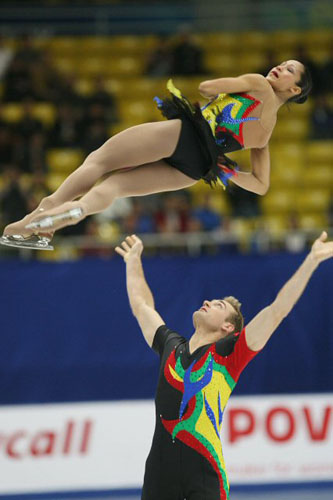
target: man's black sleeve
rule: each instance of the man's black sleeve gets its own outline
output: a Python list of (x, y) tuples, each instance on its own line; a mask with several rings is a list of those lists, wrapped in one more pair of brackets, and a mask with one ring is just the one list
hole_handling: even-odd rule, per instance
[(180, 335), (174, 331), (169, 329), (166, 325), (161, 325), (156, 331), (153, 342), (152, 347), (153, 350), (162, 357), (163, 353), (164, 350), (168, 342), (172, 341), (173, 340), (179, 340), (183, 338)]

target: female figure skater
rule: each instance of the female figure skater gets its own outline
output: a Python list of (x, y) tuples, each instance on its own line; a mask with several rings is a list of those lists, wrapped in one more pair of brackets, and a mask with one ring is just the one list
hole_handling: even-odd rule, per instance
[[(263, 195), (268, 191), (270, 166), (268, 143), (276, 122), (278, 109), (286, 102), (304, 103), (311, 88), (311, 77), (306, 67), (299, 61), (289, 60), (273, 68), (266, 77), (258, 74), (248, 74), (233, 78), (223, 78), (205, 81), (200, 84), (198, 92), (210, 102), (200, 109), (198, 104), (192, 105), (169, 80), (167, 85), (172, 97), (162, 100), (156, 98), (158, 106), (169, 121), (148, 123), (132, 127), (112, 137), (97, 150), (91, 153), (80, 167), (71, 174), (53, 194), (43, 199), (36, 210), (20, 221), (7, 226), (0, 242), (7, 245), (34, 248), (53, 249), (49, 245), (53, 232), (65, 226), (77, 223), (87, 216), (101, 212), (118, 197), (141, 196), (166, 191), (179, 190), (190, 186), (203, 179), (212, 186), (218, 182), (225, 184), (229, 177), (241, 188)], [(235, 163), (224, 154), (240, 149), (251, 149), (252, 172), (248, 173), (239, 171)]]

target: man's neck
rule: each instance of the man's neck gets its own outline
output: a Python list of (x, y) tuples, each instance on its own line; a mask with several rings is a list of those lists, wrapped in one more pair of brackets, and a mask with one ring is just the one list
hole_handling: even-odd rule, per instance
[(195, 350), (205, 345), (211, 344), (221, 339), (221, 332), (217, 332), (219, 331), (209, 333), (199, 328), (197, 328), (190, 339), (189, 344), (189, 351), (191, 355)]

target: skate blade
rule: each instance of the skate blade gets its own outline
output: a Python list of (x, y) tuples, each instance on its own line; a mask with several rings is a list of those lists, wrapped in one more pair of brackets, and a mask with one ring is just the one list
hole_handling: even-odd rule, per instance
[(0, 244), (6, 246), (17, 248), (29, 249), (38, 250), (47, 250), (51, 251), (55, 248), (51, 245), (49, 245), (50, 240), (48, 238), (44, 237), (33, 236), (25, 238), (20, 235), (14, 235), (12, 236), (4, 236), (0, 237)]
[(82, 215), (84, 211), (80, 208), (74, 208), (60, 214), (49, 216), (43, 218), (38, 221), (32, 222), (25, 227), (28, 229), (43, 229), (52, 228), (54, 224), (59, 221), (65, 221), (75, 219), (79, 219)]

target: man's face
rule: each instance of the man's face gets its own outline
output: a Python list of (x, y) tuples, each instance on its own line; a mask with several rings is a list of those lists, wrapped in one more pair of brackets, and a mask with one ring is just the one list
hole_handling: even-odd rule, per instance
[(193, 315), (193, 323), (195, 328), (203, 328), (208, 332), (206, 333), (220, 332), (223, 338), (234, 331), (234, 326), (228, 319), (235, 311), (231, 304), (222, 299), (214, 299), (212, 300), (205, 300), (202, 305)]

